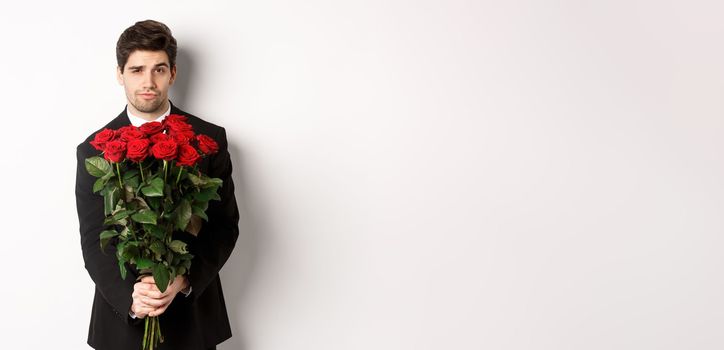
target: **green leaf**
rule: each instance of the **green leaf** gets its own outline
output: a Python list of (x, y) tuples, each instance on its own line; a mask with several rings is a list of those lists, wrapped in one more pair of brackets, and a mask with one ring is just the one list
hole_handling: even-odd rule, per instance
[(167, 289), (169, 282), (169, 272), (166, 267), (162, 264), (159, 263), (154, 265), (152, 273), (155, 281), (155, 283), (159, 290), (163, 293)]
[(194, 198), (198, 201), (209, 201), (213, 199), (218, 200), (220, 200), (220, 197), (217, 192), (217, 187), (212, 187), (214, 188), (206, 188), (202, 190), (199, 192), (195, 192), (194, 194)]
[(223, 184), (223, 180), (222, 180), (219, 178), (209, 178), (207, 181), (207, 186), (205, 187), (212, 187), (210, 186), (221, 187)]
[(118, 200), (118, 188), (114, 188), (108, 192), (104, 195), (104, 211), (105, 215), (109, 215), (115, 208), (116, 203)]
[(103, 188), (102, 190), (101, 188), (100, 194), (104, 196), (108, 194), (108, 193), (117, 188), (117, 181), (116, 183), (107, 181), (106, 179), (106, 182)]
[(179, 204), (175, 212), (175, 221), (176, 227), (180, 230), (184, 230), (188, 224), (189, 220), (191, 219), (192, 211), (191, 205), (188, 201), (184, 199)]
[(132, 220), (137, 222), (140, 223), (152, 224), (156, 225), (157, 215), (154, 211), (148, 210), (143, 209), (136, 213), (131, 216)]
[(119, 261), (120, 260), (124, 260), (121, 253), (122, 253), (126, 246), (128, 242), (126, 241), (122, 241), (117, 245), (116, 250), (116, 255)]
[(155, 264), (150, 259), (142, 258), (138, 258), (136, 259), (135, 260), (136, 266), (139, 270), (146, 269), (150, 269)]
[[(196, 206), (194, 206), (193, 205), (192, 210), (193, 215), (195, 215), (201, 218), (206, 221), (208, 221), (208, 217), (205, 212), (205, 210), (207, 209)], [(207, 204), (209, 203), (207, 202), (203, 202)]]
[(171, 250), (177, 253), (184, 254), (189, 252), (186, 249), (187, 244), (185, 242), (178, 240), (172, 240), (168, 245)]
[(107, 180), (101, 177), (96, 180), (93, 186), (93, 192), (95, 193), (103, 189), (107, 181)]
[(196, 212), (197, 210), (201, 212), (205, 212), (208, 208), (209, 202), (207, 201), (195, 201), (192, 203), (192, 207), (196, 210), (193, 211)]
[(189, 256), (189, 259), (185, 260), (184, 261), (182, 264), (186, 269), (190, 271), (191, 261), (191, 260), (193, 257), (194, 256), (190, 254), (186, 254)]
[(102, 176), (101, 178), (102, 178), (107, 181), (115, 176), (115, 172), (113, 171), (109, 171), (109, 172)]
[(158, 255), (159, 257), (166, 253), (166, 249), (164, 244), (158, 241), (151, 243), (150, 247), (149, 247), (151, 251)]
[(127, 220), (126, 219), (116, 220), (112, 217), (107, 217), (104, 221), (104, 225), (122, 225), (124, 226), (128, 224)]
[(121, 253), (121, 257), (125, 260), (130, 261), (134, 260), (140, 256), (140, 251), (138, 247), (135, 243), (128, 243), (124, 248)]
[(131, 169), (123, 173), (123, 181), (126, 182), (131, 179), (140, 175), (139, 170), (135, 169)]
[(100, 233), (100, 240), (101, 250), (104, 251), (111, 238), (118, 236), (119, 234), (117, 231), (113, 230), (106, 230)]
[(160, 240), (164, 240), (165, 238), (165, 231), (160, 227), (155, 225), (145, 224), (143, 226), (146, 232), (153, 237), (158, 239)]
[(140, 181), (138, 177), (136, 176), (137, 177), (133, 177), (126, 180), (124, 180), (124, 184), (128, 186), (132, 189), (135, 194), (136, 190), (139, 186)]
[(112, 216), (105, 219), (104, 222), (105, 225), (110, 225), (115, 224), (126, 225), (128, 221), (124, 220), (130, 215), (131, 211), (127, 210), (117, 210)]
[(118, 263), (120, 270), (121, 277), (125, 280), (127, 274), (127, 270), (125, 266), (125, 261), (123, 260), (119, 260)]
[(150, 209), (150, 207), (146, 201), (143, 198), (139, 197), (133, 197), (131, 201), (132, 202), (133, 202), (136, 208), (141, 209)]
[(146, 199), (146, 202), (151, 209), (157, 210), (160, 208), (162, 199), (159, 197), (150, 197)]
[(85, 166), (88, 173), (95, 177), (102, 177), (108, 173), (112, 172), (112, 168), (108, 161), (106, 161), (103, 157), (96, 156), (85, 159)]
[(158, 197), (163, 196), (163, 190), (164, 184), (162, 178), (155, 178), (150, 181), (149, 185), (142, 187), (141, 191), (145, 196), (150, 197)]
[(202, 178), (191, 173), (188, 173), (187, 176), (192, 183), (193, 184), (196, 186), (201, 186), (205, 184), (206, 184), (206, 180)]

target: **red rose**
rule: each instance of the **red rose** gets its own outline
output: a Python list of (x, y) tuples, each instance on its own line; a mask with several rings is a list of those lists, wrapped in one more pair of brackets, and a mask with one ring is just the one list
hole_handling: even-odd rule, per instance
[(127, 142), (127, 158), (132, 161), (138, 163), (142, 161), (147, 157), (149, 153), (150, 141), (147, 139), (137, 139)]
[(163, 131), (163, 125), (161, 122), (153, 121), (151, 122), (147, 122), (143, 124), (139, 127), (140, 131), (144, 132), (146, 135), (151, 136), (155, 134), (159, 133)]
[(111, 162), (116, 163), (123, 161), (126, 150), (126, 143), (122, 141), (118, 140), (113, 140), (115, 141), (110, 141), (105, 144), (104, 154), (104, 158)]
[(164, 125), (165, 127), (169, 132), (173, 131), (178, 132), (193, 131), (193, 126), (185, 122), (178, 120), (171, 120), (169, 121), (164, 121)]
[(150, 137), (151, 142), (155, 144), (156, 143), (163, 141), (165, 141), (172, 140), (172, 139), (169, 135), (162, 133), (158, 133), (153, 135)]
[(209, 155), (218, 152), (219, 147), (215, 140), (208, 136), (203, 134), (196, 135), (196, 139), (198, 142), (198, 146), (201, 151), (205, 154)]
[(129, 130), (135, 129), (136, 127), (132, 125), (127, 125), (115, 130), (115, 137), (116, 139), (120, 138), (123, 134), (124, 133)]
[(151, 151), (154, 157), (158, 159), (168, 160), (167, 161), (175, 159), (177, 155), (178, 150), (178, 146), (176, 142), (172, 140), (168, 140), (164, 141), (159, 141), (153, 145)]
[(138, 139), (146, 138), (146, 134), (135, 127), (131, 128), (129, 128), (123, 131), (120, 137), (121, 140), (127, 142)]
[(192, 140), (195, 138), (195, 133), (191, 130), (175, 130), (173, 129), (169, 131), (169, 135), (179, 144), (187, 144)]
[(96, 150), (103, 151), (107, 142), (114, 140), (115, 136), (115, 131), (111, 129), (105, 128), (96, 134), (93, 141), (89, 142)]
[(174, 114), (170, 114), (164, 118), (164, 123), (166, 123), (172, 121), (176, 121), (187, 122), (188, 120), (188, 118), (187, 117), (183, 115)]
[(180, 166), (184, 166), (191, 167), (195, 165), (197, 161), (201, 158), (198, 153), (196, 149), (190, 145), (186, 144), (183, 144), (179, 146), (177, 165)]

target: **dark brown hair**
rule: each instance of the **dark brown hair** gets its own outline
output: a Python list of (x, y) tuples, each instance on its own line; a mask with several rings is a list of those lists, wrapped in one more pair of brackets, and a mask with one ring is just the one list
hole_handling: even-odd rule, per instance
[(167, 54), (169, 59), (170, 68), (174, 67), (176, 58), (177, 48), (177, 43), (170, 30), (166, 25), (160, 22), (152, 20), (146, 20), (137, 22), (122, 33), (118, 40), (116, 48), (117, 63), (123, 73), (124, 67), (131, 53), (137, 50), (154, 51), (164, 50)]

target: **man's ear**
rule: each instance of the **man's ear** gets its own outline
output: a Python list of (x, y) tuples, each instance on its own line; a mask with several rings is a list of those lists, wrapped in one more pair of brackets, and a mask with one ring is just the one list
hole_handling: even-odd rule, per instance
[(175, 63), (174, 65), (170, 70), (170, 78), (169, 85), (171, 85), (174, 83), (176, 76), (177, 71)]
[(117, 80), (120, 85), (124, 85), (124, 83), (122, 75), (121, 69), (118, 65), (116, 71), (116, 76)]

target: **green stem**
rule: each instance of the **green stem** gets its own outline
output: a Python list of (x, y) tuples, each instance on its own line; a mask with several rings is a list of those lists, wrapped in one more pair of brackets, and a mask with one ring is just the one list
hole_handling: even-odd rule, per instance
[(142, 161), (140, 162), (139, 163), (140, 170), (142, 181), (143, 182), (145, 182), (143, 166), (142, 163), (144, 162)]
[(160, 318), (157, 318), (156, 324), (158, 329), (157, 330), (160, 344), (164, 342), (163, 334), (162, 336), (160, 325)]
[(150, 350), (153, 350), (155, 343), (155, 317), (151, 317), (151, 333)]
[(119, 163), (114, 163), (116, 164), (116, 168), (118, 177), (120, 190), (123, 191), (123, 185), (121, 177)]
[(165, 159), (163, 162), (164, 179), (164, 183), (166, 182), (167, 174), (167, 162)]
[(144, 335), (142, 345), (142, 349), (144, 350), (148, 349), (147, 348), (148, 331), (149, 319), (147, 316), (145, 320)]
[(184, 168), (183, 167), (179, 167), (179, 172), (176, 180), (176, 184), (177, 186), (179, 181)]

